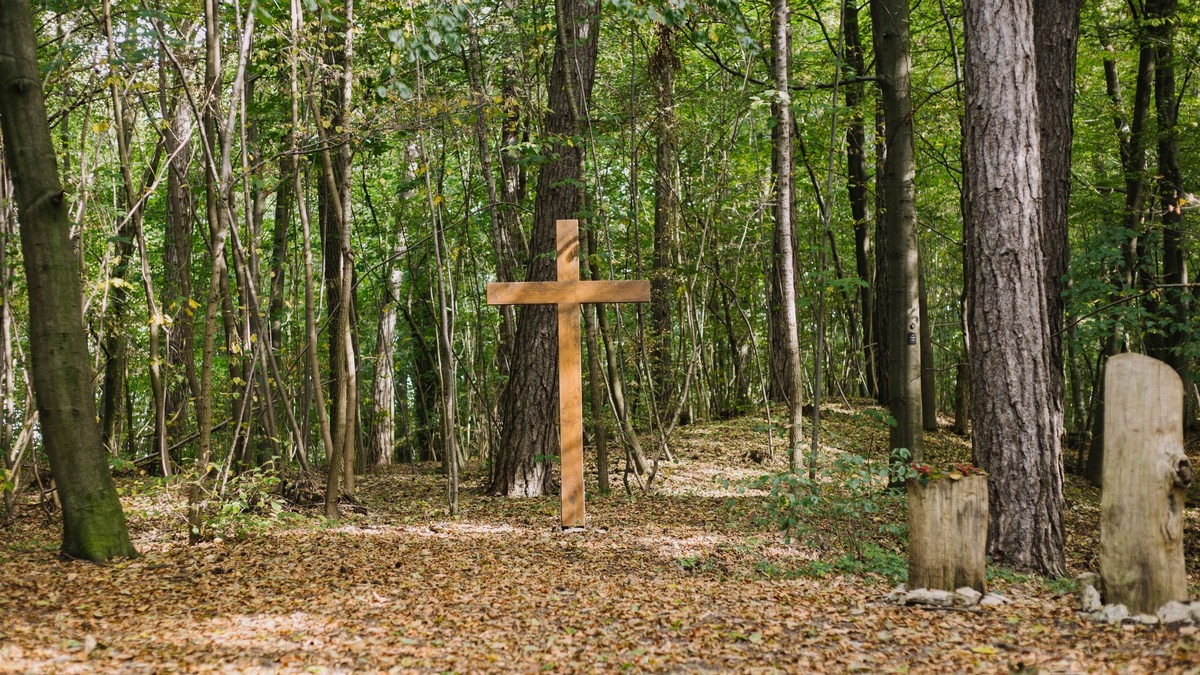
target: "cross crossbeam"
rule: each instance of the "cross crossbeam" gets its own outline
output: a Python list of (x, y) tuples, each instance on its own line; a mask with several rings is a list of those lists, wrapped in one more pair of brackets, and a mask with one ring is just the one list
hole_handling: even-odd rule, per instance
[(651, 285), (645, 280), (623, 281), (604, 281), (580, 280), (579, 263), (579, 236), (577, 220), (558, 220), (556, 224), (557, 281), (490, 283), (487, 288), (488, 305), (537, 304), (557, 304), (558, 324), (559, 403), (560, 425), (560, 455), (562, 474), (562, 525), (564, 529), (585, 526), (583, 455), (582, 375), (580, 338), (581, 303), (600, 303), (649, 302)]

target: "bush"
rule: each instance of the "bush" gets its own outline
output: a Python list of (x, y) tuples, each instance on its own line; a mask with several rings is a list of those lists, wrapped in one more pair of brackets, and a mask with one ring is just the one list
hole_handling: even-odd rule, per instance
[(204, 504), (201, 535), (201, 539), (237, 539), (254, 531), (265, 529), (278, 524), (285, 514), (285, 501), (279, 493), (280, 479), (275, 472), (257, 467), (230, 477), (223, 497), (212, 499)]
[[(763, 504), (766, 522), (784, 531), (786, 539), (806, 538), (809, 544), (824, 549), (848, 544), (852, 559), (861, 563), (872, 557), (872, 549), (881, 554), (887, 552), (872, 540), (903, 540), (906, 536), (906, 524), (888, 521), (880, 515), (881, 511), (903, 505), (903, 483), (914, 474), (908, 463), (908, 451), (901, 449), (893, 452), (891, 461), (872, 461), (861, 455), (850, 453), (840, 454), (822, 468), (816, 480), (800, 474), (788, 472), (764, 476), (751, 483), (752, 488), (770, 490)], [(894, 563), (890, 559), (880, 566), (888, 568), (883, 574), (889, 578), (896, 575)], [(845, 570), (853, 566), (843, 562), (836, 567)], [(868, 564), (865, 571), (873, 571), (877, 565)]]

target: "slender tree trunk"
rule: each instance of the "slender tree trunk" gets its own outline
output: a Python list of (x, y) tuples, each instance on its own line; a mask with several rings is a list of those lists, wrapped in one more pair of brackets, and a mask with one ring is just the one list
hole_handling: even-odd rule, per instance
[[(862, 331), (860, 342), (862, 350), (862, 394), (869, 396), (877, 396), (875, 313), (875, 263), (873, 255), (872, 222), (869, 199), (870, 180), (867, 167), (866, 140), (862, 111), (863, 87), (862, 83), (846, 85), (845, 103), (849, 113), (846, 134), (848, 182), (847, 189), (854, 224), (856, 273), (863, 283), (858, 292)], [(854, 76), (866, 75), (863, 49), (859, 26), (857, 0), (845, 0), (842, 11), (846, 61)]]
[(126, 530), (124, 516), (108, 467), (98, 428), (82, 310), (82, 287), (70, 235), (66, 199), (59, 180), (37, 60), (33, 18), (29, 4), (23, 0), (0, 0), (0, 133), (12, 174), (21, 230), (21, 243), (30, 305), (39, 309), (31, 314), (29, 330), (34, 386), (44, 443), (63, 510), (63, 555), (97, 561), (136, 555)]
[(779, 100), (776, 106), (775, 154), (777, 162), (774, 190), (775, 240), (780, 249), (776, 260), (780, 290), (777, 322), (783, 333), (785, 362), (772, 365), (772, 370), (781, 370), (785, 373), (789, 412), (788, 425), (788, 453), (789, 465), (794, 472), (802, 466), (803, 386), (796, 301), (796, 259), (794, 249), (792, 161), (792, 115), (789, 89), (790, 77), (790, 10), (787, 0), (776, 0), (773, 4), (772, 31), (772, 48), (774, 53), (773, 80)]
[(676, 242), (680, 219), (680, 178), (678, 141), (676, 136), (675, 93), (675, 74), (680, 62), (675, 52), (676, 32), (672, 26), (661, 25), (657, 27), (657, 43), (648, 63), (649, 77), (655, 93), (656, 103), (654, 130), (656, 144), (653, 261), (651, 275), (651, 369), (660, 409), (669, 405), (672, 398), (672, 301), (678, 282), (675, 271), (677, 265)]
[(1043, 265), (1026, 263), (1043, 259), (1039, 207), (1042, 188), (1034, 34), (1033, 0), (981, 0), (965, 6), (966, 56), (965, 154), (970, 171), (966, 174), (967, 206), (967, 264), (972, 292), (970, 322), (974, 452), (989, 474), (989, 554), (1019, 569), (1057, 576), (1064, 574), (1063, 485), (1060, 439), (1061, 417), (1053, 401), (1049, 358), (1046, 289)]
[[(480, 159), (480, 172), (483, 176), (489, 200), (489, 218), (496, 276), (498, 282), (514, 281), (519, 262), (517, 243), (513, 239), (513, 230), (516, 213), (516, 204), (507, 204), (507, 199), (516, 199), (516, 179), (510, 187), (505, 160), (501, 159), (501, 175), (504, 193), (502, 198), (493, 169), (492, 151), (486, 116), (482, 112), (475, 116), (474, 130)], [(481, 109), (486, 109), (491, 103), (484, 88), (482, 74), (484, 70), (479, 44), (475, 17), (471, 16), (468, 25), (468, 56), (466, 69), (472, 93)], [(501, 376), (507, 375), (515, 336), (515, 307), (506, 305), (501, 307), (501, 332), (497, 352)], [(506, 136), (509, 121), (505, 120)]]
[[(1126, 116), (1119, 77), (1115, 60), (1106, 58), (1103, 65), (1105, 71), (1106, 91), (1114, 112), (1113, 120), (1120, 149), (1120, 157), (1125, 179), (1125, 196), (1122, 221), (1122, 228), (1128, 238), (1122, 242), (1123, 268), (1109, 280), (1113, 287), (1112, 300), (1119, 300), (1123, 293), (1132, 292), (1138, 280), (1140, 265), (1139, 242), (1145, 216), (1145, 203), (1147, 182), (1146, 167), (1147, 130), (1155, 72), (1155, 49), (1142, 36), (1132, 112)], [(1102, 385), (1096, 397), (1096, 414), (1093, 420), (1093, 431), (1086, 468), (1086, 476), (1095, 486), (1101, 486), (1103, 477), (1104, 427), (1104, 398)], [(1127, 328), (1118, 323), (1106, 343), (1104, 354), (1110, 356), (1120, 353), (1128, 340)], [(1101, 33), (1102, 43), (1107, 43), (1107, 35)], [(1103, 383), (1103, 371), (1098, 382)]]
[[(578, 131), (582, 111), (589, 103), (595, 75), (599, 24), (599, 4), (593, 0), (556, 0), (557, 42), (548, 90), (549, 106), (545, 122), (546, 135), (555, 139), (551, 160), (540, 169), (534, 212), (534, 227), (530, 243), (531, 257), (525, 279), (530, 282), (552, 280), (557, 272), (554, 258), (544, 254), (555, 250), (556, 220), (577, 216), (582, 208), (582, 142), (566, 142), (566, 138)], [(536, 456), (554, 454), (558, 446), (556, 360), (549, 357), (557, 352), (557, 316), (553, 307), (530, 306), (519, 309), (515, 344), (523, 346), (514, 353), (510, 379), (500, 398), (501, 436), (494, 461), (489, 493), (507, 496), (539, 496), (551, 490), (550, 466)]]
[(914, 460), (923, 458), (921, 386), (918, 237), (915, 206), (915, 162), (910, 91), (910, 37), (908, 0), (872, 0), (871, 9), (877, 73), (881, 80), (886, 152), (880, 183), (884, 201), (883, 228), (886, 275), (886, 293), (887, 383), (888, 406), (896, 423), (890, 430), (890, 445), (894, 448), (907, 448)]
[[(604, 372), (600, 360), (598, 331), (595, 312), (602, 311), (595, 305), (586, 305), (582, 307), (584, 321), (588, 360), (588, 380), (592, 429), (595, 440), (598, 487), (602, 495), (611, 491), (608, 439), (603, 413), (605, 396)], [(596, 271), (589, 262), (590, 242), (592, 238), (589, 232), (580, 236), (580, 250), (581, 278), (597, 279)]]
[(928, 315), (928, 302), (923, 255), (918, 262), (920, 345), (920, 358), (921, 370), (920, 387), (921, 391), (922, 427), (923, 431), (937, 431), (939, 427), (937, 418), (936, 367), (932, 338), (932, 328)]
[[(174, 78), (168, 78), (166, 47), (160, 45), (159, 70), (159, 104), (163, 120), (170, 120), (164, 131), (164, 149), (168, 163), (165, 228), (163, 235), (163, 281), (162, 304), (166, 313), (172, 317), (172, 329), (168, 337), (164, 362), (168, 373), (165, 412), (169, 442), (176, 442), (186, 434), (188, 417), (187, 410), (189, 399), (199, 393), (199, 386), (194, 364), (193, 315), (198, 305), (191, 296), (191, 264), (194, 208), (189, 178), (192, 156), (190, 151), (193, 122), (189, 106), (180, 104), (179, 96), (169, 96)], [(171, 376), (176, 366), (183, 366), (183, 373)]]
[[(1190, 316), (1188, 284), (1187, 255), (1184, 216), (1182, 212), (1184, 189), (1180, 160), (1180, 139), (1177, 127), (1179, 100), (1176, 95), (1175, 60), (1174, 44), (1177, 22), (1177, 0), (1152, 0), (1146, 3), (1148, 30), (1155, 49), (1155, 105), (1157, 116), (1157, 190), (1163, 227), (1162, 258), (1163, 309), (1161, 313), (1165, 326), (1160, 353), (1155, 355), (1170, 365), (1182, 378), (1185, 393), (1190, 389), (1189, 361), (1184, 349), (1188, 336), (1187, 326)], [(1184, 425), (1194, 427), (1197, 422), (1195, 401), (1185, 394)]]

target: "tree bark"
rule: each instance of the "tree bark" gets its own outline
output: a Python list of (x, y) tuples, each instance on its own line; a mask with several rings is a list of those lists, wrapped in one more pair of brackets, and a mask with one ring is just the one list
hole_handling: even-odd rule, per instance
[[(1161, 347), (1156, 355), (1171, 366), (1183, 381), (1185, 390), (1190, 386), (1189, 361), (1184, 350), (1189, 334), (1187, 327), (1190, 314), (1188, 285), (1187, 255), (1184, 216), (1182, 211), (1184, 188), (1180, 160), (1180, 141), (1178, 129), (1179, 103), (1176, 93), (1174, 45), (1177, 21), (1177, 0), (1150, 0), (1145, 8), (1149, 19), (1147, 29), (1154, 44), (1156, 65), (1154, 102), (1157, 116), (1157, 189), (1163, 228), (1162, 255), (1162, 283), (1164, 287), (1161, 314), (1164, 327)], [(1184, 405), (1184, 422), (1190, 429), (1196, 425), (1195, 405)]]
[[(168, 374), (165, 415), (167, 420), (169, 442), (175, 443), (186, 433), (188, 401), (198, 394), (199, 388), (194, 362), (193, 321), (194, 309), (198, 306), (192, 298), (191, 273), (194, 207), (188, 174), (192, 159), (190, 144), (194, 121), (188, 106), (180, 104), (179, 97), (168, 97), (171, 87), (165, 55), (160, 55), (159, 103), (163, 119), (170, 121), (164, 129), (164, 151), (168, 159), (166, 210), (163, 239), (163, 278), (162, 305), (173, 321), (166, 347), (165, 368)], [(170, 375), (178, 364), (183, 366), (183, 377)], [(160, 45), (160, 50), (166, 51), (165, 45)]]
[(675, 52), (676, 30), (666, 24), (657, 26), (657, 42), (648, 64), (648, 75), (655, 93), (656, 109), (653, 127), (656, 140), (653, 257), (651, 277), (651, 366), (656, 394), (660, 409), (666, 409), (672, 398), (672, 299), (678, 282), (675, 271), (677, 267), (676, 241), (680, 222), (680, 177), (678, 140), (676, 136), (675, 95), (675, 74), (681, 62)]
[(775, 259), (779, 287), (777, 324), (782, 332), (784, 362), (774, 363), (772, 370), (784, 372), (788, 407), (788, 458), (791, 469), (796, 472), (802, 465), (803, 386), (796, 301), (796, 258), (794, 250), (792, 151), (792, 115), (790, 93), (790, 9), (787, 0), (774, 0), (773, 5), (772, 29), (773, 81), (778, 99), (776, 106), (775, 152), (776, 164), (774, 191), (774, 235), (779, 254)]
[[(1113, 122), (1118, 139), (1121, 163), (1125, 179), (1125, 197), (1122, 221), (1122, 226), (1127, 238), (1122, 242), (1123, 268), (1113, 274), (1110, 283), (1114, 301), (1120, 299), (1122, 293), (1132, 291), (1137, 283), (1140, 269), (1139, 242), (1145, 216), (1146, 176), (1147, 121), (1150, 111), (1155, 69), (1155, 50), (1142, 36), (1141, 41), (1132, 112), (1128, 117), (1123, 110), (1124, 104), (1116, 63), (1112, 58), (1104, 60), (1106, 91), (1114, 112)], [(1091, 443), (1086, 468), (1086, 476), (1095, 486), (1101, 486), (1103, 478), (1105, 412), (1103, 387), (1097, 399)], [(1111, 356), (1120, 352), (1128, 340), (1125, 328), (1118, 323), (1106, 343), (1104, 354)], [(1102, 43), (1107, 43), (1107, 36), (1101, 33)]]
[(935, 432), (939, 429), (937, 415), (936, 365), (932, 339), (932, 328), (928, 316), (928, 293), (925, 279), (924, 256), (918, 261), (920, 345), (920, 354), (921, 376), (920, 380), (922, 423), (922, 430)]
[[(577, 133), (581, 112), (589, 103), (595, 76), (600, 4), (591, 0), (556, 0), (557, 40), (548, 89), (549, 105), (545, 121), (546, 135), (553, 139), (552, 159), (540, 169), (534, 208), (534, 224), (530, 245), (531, 256), (525, 278), (528, 282), (554, 280), (557, 262), (548, 253), (556, 250), (556, 220), (577, 217), (582, 208), (583, 144), (569, 138)], [(551, 490), (552, 481), (548, 463), (542, 457), (558, 452), (556, 359), (549, 357), (557, 352), (557, 316), (554, 307), (529, 306), (519, 309), (514, 353), (510, 378), (500, 398), (501, 433), (488, 492), (504, 496), (541, 496)]]
[(41, 86), (32, 13), (25, 0), (0, 0), (0, 132), (12, 174), (21, 230), (21, 241), (30, 305), (39, 309), (30, 315), (30, 343), (34, 385), (43, 439), (63, 509), (63, 555), (96, 561), (137, 555), (126, 531), (124, 516), (107, 463), (98, 428), (82, 308), (82, 286), (72, 243), (65, 196), (61, 186)]
[(1062, 508), (1061, 419), (1052, 399), (1044, 265), (1024, 262), (1042, 259), (1039, 205), (1042, 187), (1032, 0), (980, 0), (965, 7), (966, 49), (965, 156), (969, 170), (966, 176), (967, 203), (966, 248), (970, 289), (970, 351), (975, 455), (989, 474), (989, 554), (1017, 568), (1059, 577), (1064, 571)]
[(886, 293), (887, 383), (888, 407), (896, 423), (890, 430), (891, 448), (907, 448), (914, 460), (923, 458), (921, 390), (919, 287), (918, 239), (915, 205), (915, 164), (910, 87), (910, 37), (908, 0), (871, 0), (871, 10), (877, 74), (881, 77), (886, 153), (880, 182), (884, 200), (883, 229), (885, 238)]
[(1040, 216), (1049, 333), (1047, 343), (1051, 382), (1051, 393), (1055, 412), (1061, 419), (1064, 407), (1064, 378), (1063, 333), (1065, 305), (1063, 296), (1069, 264), (1068, 217), (1070, 190), (1076, 60), (1081, 0), (1036, 0), (1034, 21), (1039, 119), (1039, 133), (1041, 141), (1042, 197)]
[[(862, 83), (846, 85), (845, 103), (850, 115), (846, 131), (848, 184), (847, 189), (854, 224), (856, 273), (863, 283), (858, 292), (862, 331), (860, 341), (862, 352), (862, 386), (864, 396), (876, 396), (878, 392), (877, 379), (875, 316), (875, 265), (872, 232), (873, 227), (869, 198), (870, 179), (868, 174), (866, 154), (866, 139), (862, 111), (863, 87)], [(863, 49), (859, 26), (857, 0), (845, 0), (842, 11), (846, 61), (854, 78), (866, 75)]]

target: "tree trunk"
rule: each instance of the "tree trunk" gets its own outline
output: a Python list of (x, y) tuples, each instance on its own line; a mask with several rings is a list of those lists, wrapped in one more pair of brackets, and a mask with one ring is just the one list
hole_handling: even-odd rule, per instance
[[(577, 132), (582, 110), (589, 104), (594, 79), (599, 25), (599, 4), (588, 0), (556, 0), (557, 41), (548, 89), (549, 105), (544, 127), (548, 138), (560, 138), (548, 154), (553, 158), (540, 169), (534, 211), (534, 225), (530, 245), (531, 256), (525, 277), (526, 281), (547, 281), (555, 278), (556, 262), (548, 253), (555, 250), (556, 220), (577, 217), (582, 208), (583, 144), (564, 140)], [(551, 490), (552, 481), (548, 463), (537, 456), (553, 455), (558, 449), (556, 360), (549, 356), (557, 353), (557, 315), (554, 307), (529, 306), (519, 309), (511, 376), (500, 398), (501, 437), (497, 450), (488, 492), (504, 496), (541, 496)]]
[[(194, 362), (193, 315), (197, 305), (192, 297), (191, 272), (194, 207), (189, 178), (191, 159), (190, 143), (194, 123), (189, 106), (181, 104), (178, 96), (168, 98), (172, 80), (167, 77), (167, 57), (163, 54), (159, 60), (160, 110), (164, 120), (169, 120), (169, 125), (164, 128), (164, 149), (168, 162), (165, 229), (163, 236), (163, 281), (162, 306), (172, 318), (172, 329), (166, 342), (165, 369), (168, 374), (165, 415), (167, 420), (169, 442), (175, 443), (186, 433), (188, 419), (187, 410), (189, 399), (200, 392)], [(176, 365), (183, 365), (183, 378), (178, 374), (171, 376)]]
[[(862, 114), (863, 84), (851, 84), (846, 87), (845, 103), (850, 115), (846, 131), (848, 183), (847, 190), (854, 224), (856, 273), (863, 283), (858, 292), (862, 331), (861, 338), (863, 395), (877, 396), (877, 370), (875, 340), (875, 265), (872, 241), (872, 221), (869, 200), (870, 179), (868, 174), (866, 154), (866, 138)], [(843, 29), (845, 37), (845, 58), (854, 76), (866, 76), (863, 50), (859, 27), (857, 0), (845, 0), (843, 7)]]
[(773, 80), (779, 100), (775, 107), (776, 112), (775, 147), (776, 166), (774, 190), (774, 235), (779, 254), (775, 259), (779, 290), (776, 322), (782, 334), (784, 362), (773, 362), (772, 371), (781, 371), (785, 377), (785, 392), (788, 404), (788, 460), (792, 471), (798, 470), (802, 465), (803, 386), (796, 301), (796, 258), (794, 250), (792, 151), (792, 113), (789, 89), (790, 77), (790, 10), (787, 0), (774, 0), (773, 5), (772, 30)]
[[(1105, 71), (1106, 91), (1114, 112), (1113, 120), (1119, 143), (1121, 164), (1125, 178), (1125, 195), (1122, 224), (1127, 239), (1122, 242), (1123, 268), (1113, 274), (1110, 283), (1114, 288), (1112, 295), (1114, 301), (1119, 300), (1123, 292), (1131, 292), (1137, 282), (1139, 262), (1138, 249), (1139, 235), (1143, 227), (1147, 178), (1145, 163), (1147, 119), (1149, 114), (1155, 69), (1155, 50), (1143, 37), (1140, 49), (1133, 108), (1128, 118), (1123, 110), (1123, 99), (1115, 59), (1105, 59), (1103, 66)], [(1104, 444), (1103, 436), (1105, 407), (1102, 386), (1093, 423), (1093, 432), (1086, 468), (1086, 476), (1095, 486), (1100, 486), (1103, 478)], [(1127, 340), (1126, 329), (1118, 323), (1106, 343), (1105, 354), (1110, 356), (1119, 353)], [(1107, 43), (1107, 35), (1101, 34), (1102, 44)]]
[(1037, 92), (1041, 146), (1042, 198), (1040, 215), (1042, 250), (1045, 272), (1047, 317), (1049, 330), (1047, 343), (1051, 382), (1051, 394), (1054, 413), (1062, 418), (1064, 405), (1064, 380), (1063, 333), (1065, 305), (1063, 296), (1069, 264), (1068, 227), (1076, 58), (1081, 0), (1036, 0), (1034, 22), (1037, 75)]
[(966, 5), (966, 94), (964, 140), (966, 161), (967, 219), (966, 253), (971, 294), (970, 348), (975, 455), (989, 473), (989, 554), (1019, 569), (1060, 576), (1064, 571), (1062, 508), (1061, 417), (1054, 405), (1047, 341), (1049, 334), (1043, 265), (1024, 262), (1042, 260), (1040, 217), (1041, 171), (1032, 0), (984, 0)]
[[(486, 115), (481, 112), (475, 116), (474, 128), (480, 163), (480, 172), (484, 178), (489, 202), (488, 206), (492, 248), (495, 259), (496, 281), (501, 282), (515, 281), (515, 274), (519, 264), (516, 243), (512, 240), (517, 204), (503, 204), (493, 168), (492, 151)], [(471, 16), (467, 24), (469, 34), (466, 70), (473, 95), (480, 106), (484, 109), (492, 105), (484, 88), (482, 72), (484, 71), (475, 17)], [(497, 347), (498, 362), (501, 376), (507, 375), (515, 336), (515, 307), (502, 305), (500, 341)], [(504, 202), (515, 196), (516, 181), (509, 187), (503, 159), (501, 165), (502, 180), (505, 184)]]
[(656, 144), (654, 190), (654, 215), (653, 262), (651, 274), (651, 369), (660, 410), (669, 405), (672, 398), (672, 301), (678, 282), (675, 271), (677, 267), (676, 242), (680, 220), (680, 183), (679, 150), (676, 134), (675, 97), (675, 73), (681, 63), (675, 53), (676, 31), (672, 26), (658, 25), (657, 30), (657, 44), (648, 64), (649, 77), (655, 93), (656, 103), (654, 130)]
[(21, 230), (21, 242), (30, 306), (39, 308), (31, 314), (29, 330), (34, 385), (44, 444), (63, 509), (63, 555), (97, 561), (136, 555), (126, 530), (124, 516), (106, 461), (98, 427), (82, 310), (82, 289), (77, 263), (69, 236), (70, 228), (65, 197), (61, 188), (41, 84), (31, 8), (25, 0), (0, 0), (0, 106), (0, 131), (12, 174)]
[[(1163, 229), (1162, 254), (1163, 258), (1162, 277), (1164, 303), (1161, 314), (1165, 326), (1159, 358), (1169, 364), (1182, 379), (1185, 391), (1190, 384), (1189, 361), (1184, 349), (1188, 338), (1189, 304), (1187, 257), (1183, 208), (1184, 185), (1180, 162), (1180, 141), (1177, 127), (1179, 100), (1176, 95), (1174, 59), (1174, 43), (1177, 21), (1177, 0), (1154, 0), (1146, 3), (1146, 12), (1149, 19), (1147, 29), (1155, 46), (1155, 106), (1157, 114), (1157, 187)], [(1184, 405), (1184, 422), (1190, 429), (1196, 425), (1195, 405)]]
[(935, 432), (939, 429), (937, 415), (936, 376), (937, 372), (932, 339), (932, 326), (928, 317), (928, 297), (925, 279), (924, 256), (922, 255), (918, 263), (919, 296), (920, 352), (921, 378), (920, 385), (921, 392), (922, 430)]
[(912, 108), (910, 93), (910, 37), (908, 0), (872, 0), (871, 9), (877, 73), (881, 79), (886, 151), (882, 175), (879, 180), (884, 198), (884, 222), (886, 281), (886, 290), (887, 386), (888, 407), (896, 423), (890, 430), (891, 448), (907, 448), (915, 461), (923, 457), (921, 390), (918, 235), (916, 226)]

